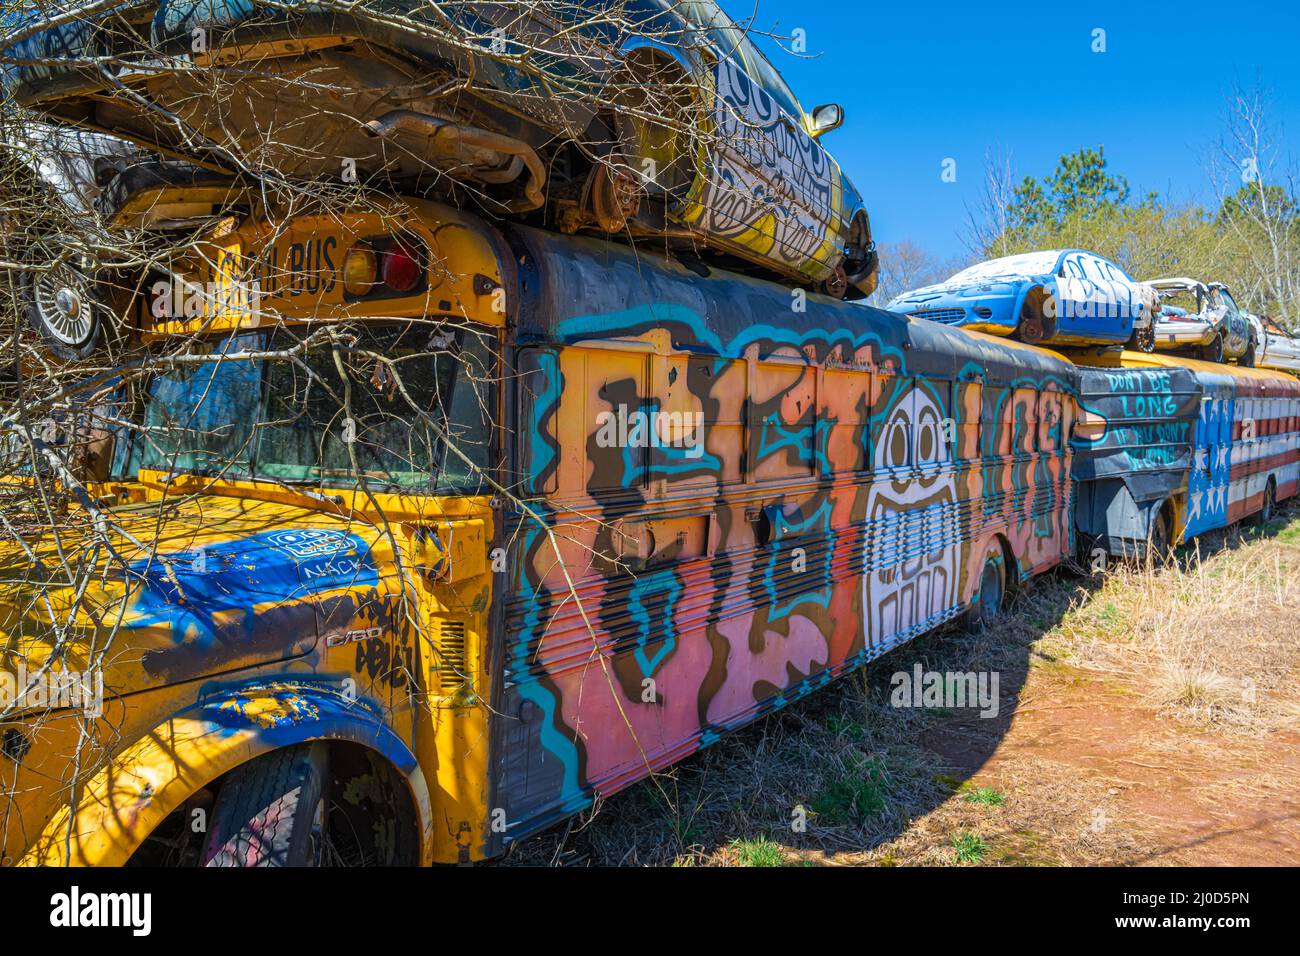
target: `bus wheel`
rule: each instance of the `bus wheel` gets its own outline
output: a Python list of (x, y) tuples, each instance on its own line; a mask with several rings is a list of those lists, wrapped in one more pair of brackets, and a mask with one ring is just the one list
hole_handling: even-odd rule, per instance
[(982, 571), (978, 590), (971, 606), (964, 614), (962, 620), (963, 629), (969, 633), (978, 634), (986, 630), (990, 623), (1002, 611), (1006, 588), (1004, 559), (999, 551), (987, 557)]
[(1265, 488), (1262, 506), (1254, 517), (1254, 523), (1261, 527), (1271, 522), (1275, 516), (1276, 510), (1276, 488), (1274, 479), (1270, 477)]
[(203, 857), (205, 867), (278, 867), (319, 865), (326, 827), (326, 791), (328, 745), (320, 742), (283, 749), (256, 759), (233, 770), (223, 782), (213, 810), (209, 843)]
[(1224, 356), (1224, 342), (1222, 334), (1216, 334), (1211, 342), (1201, 347), (1200, 354), (1200, 358), (1205, 361), (1217, 363), (1222, 363)]
[(1157, 567), (1165, 565), (1169, 562), (1172, 551), (1170, 540), (1171, 536), (1169, 525), (1169, 518), (1165, 512), (1161, 511), (1152, 522), (1148, 544), (1148, 555)]

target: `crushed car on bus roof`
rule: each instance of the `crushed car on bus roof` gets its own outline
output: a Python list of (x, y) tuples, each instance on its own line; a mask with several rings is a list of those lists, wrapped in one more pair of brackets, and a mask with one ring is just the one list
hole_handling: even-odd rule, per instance
[(1127, 343), (1149, 352), (1153, 296), (1116, 264), (1096, 254), (1078, 249), (1039, 251), (994, 259), (969, 267), (944, 282), (903, 293), (885, 307), (892, 311), (1001, 336), (1011, 336), (1030, 344), (1074, 345)]
[[(878, 260), (863, 200), (818, 139), (844, 122), (843, 109), (832, 103), (807, 111), (746, 33), (711, 0), (557, 0), (534, 4), (447, 3), (429, 9), (405, 0), (376, 11), (338, 12), (291, 0), (270, 18), (259, 6), (230, 0), (114, 4), (94, 16), (27, 33), (5, 51), (20, 62), (5, 72), (5, 87), (19, 102), (85, 128), (114, 130), (172, 156), (196, 159), (217, 170), (390, 186), (406, 194), (436, 194), (567, 232), (667, 238), (669, 248), (693, 258), (701, 245), (736, 268), (758, 269), (838, 297), (860, 298), (874, 291)], [(120, 64), (111, 75), (98, 67), (105, 53)], [(410, 17), (393, 26), (392, 7)]]
[[(94, 249), (115, 248), (113, 234), (120, 228), (148, 228), (154, 235), (208, 225), (213, 202), (230, 194), (230, 186), (203, 169), (184, 162), (163, 160), (119, 137), (93, 131), (43, 123), (30, 123), (0, 147), (0, 156), (13, 165), (8, 187), (29, 200), (30, 215), (8, 217), (0, 226), (0, 257), (8, 262), (25, 336), (38, 336), (47, 355), (63, 363), (87, 358), (103, 343), (104, 313), (111, 297), (112, 270), (104, 267)], [(171, 198), (161, 193), (165, 182)]]
[(1157, 291), (1161, 304), (1155, 325), (1155, 347), (1163, 351), (1186, 350), (1207, 361), (1220, 362), (1232, 359), (1241, 365), (1252, 366), (1256, 364), (1259, 342), (1256, 329), (1235, 301), (1226, 285), (1220, 282), (1206, 283), (1194, 278), (1174, 277), (1151, 280), (1145, 283)]

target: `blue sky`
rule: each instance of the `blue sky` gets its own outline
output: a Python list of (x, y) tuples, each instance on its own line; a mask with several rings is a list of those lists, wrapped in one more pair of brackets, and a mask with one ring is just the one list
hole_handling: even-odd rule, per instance
[[(975, 204), (981, 190), (985, 151), (997, 147), (1009, 152), (1017, 176), (1049, 174), (1061, 153), (1103, 144), (1112, 170), (1127, 177), (1136, 195), (1153, 190), (1178, 201), (1211, 200), (1205, 157), (1217, 141), (1226, 111), (1225, 96), (1234, 80), (1268, 89), (1283, 148), (1300, 154), (1300, 71), (1295, 62), (1300, 33), (1300, 5), (1294, 0), (1267, 3), (1190, 0), (1157, 11), (1141, 0), (1124, 3), (956, 3), (945, 0), (893, 0), (887, 3), (812, 2), (808, 0), (719, 0), (726, 11), (740, 23), (753, 14), (755, 29), (790, 36), (795, 28), (804, 29), (811, 58), (795, 57), (761, 36), (755, 38), (794, 89), (806, 109), (831, 100), (846, 107), (847, 124), (822, 140), (863, 194), (878, 242), (910, 239), (941, 256), (962, 255), (966, 204)], [(957, 161), (957, 182), (941, 182), (941, 162), (949, 156)], [(1093, 29), (1105, 29), (1106, 53), (1092, 53)]]

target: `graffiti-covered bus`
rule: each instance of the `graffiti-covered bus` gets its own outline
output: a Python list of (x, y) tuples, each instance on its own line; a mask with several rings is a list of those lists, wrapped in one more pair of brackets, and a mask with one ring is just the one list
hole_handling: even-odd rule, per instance
[[(6, 553), (0, 639), (33, 682), (53, 663), (101, 682), (92, 708), (55, 701), (3, 711), (3, 857), (24, 863), (266, 865), (338, 859), (376, 863), (476, 861), (678, 760), (921, 633), (960, 617), (977, 627), (1015, 586), (1072, 554), (1070, 435), (1080, 391), (1077, 367), (1054, 354), (603, 242), (502, 225), (421, 200), (388, 200), (383, 210), (229, 225), (190, 265), (209, 293), (198, 302), (162, 280), (141, 303), (142, 338), (190, 343), (122, 386), (112, 449), (75, 529)], [(68, 563), (92, 573), (57, 582), (39, 575)]]
[(1273, 517), (1277, 503), (1300, 491), (1300, 381), (1282, 372), (1125, 351), (1109, 355), (1110, 366), (1080, 368), (1081, 410), (1074, 436), (1075, 522), (1083, 552), (1096, 546), (1109, 555), (1160, 553), (1200, 535), (1251, 517), (1265, 523)]

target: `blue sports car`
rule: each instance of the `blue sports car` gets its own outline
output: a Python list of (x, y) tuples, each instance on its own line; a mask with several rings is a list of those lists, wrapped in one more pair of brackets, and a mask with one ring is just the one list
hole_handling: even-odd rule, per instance
[(1151, 337), (1154, 292), (1128, 276), (1117, 264), (1086, 250), (1048, 250), (997, 258), (965, 269), (944, 282), (900, 294), (886, 306), (889, 310), (987, 333), (1013, 337), (1030, 344), (1078, 345), (1128, 343), (1149, 352), (1153, 344)]

